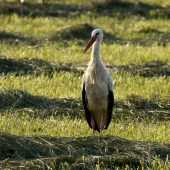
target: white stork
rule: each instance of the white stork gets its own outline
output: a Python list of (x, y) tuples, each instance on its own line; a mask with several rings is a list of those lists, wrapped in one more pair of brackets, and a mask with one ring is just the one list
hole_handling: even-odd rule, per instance
[(92, 44), (93, 44), (92, 52), (91, 55), (91, 59), (82, 80), (82, 98), (85, 112), (85, 116), (87, 121), (89, 125), (93, 130), (93, 135), (96, 130), (101, 134), (103, 129), (107, 129), (111, 120), (114, 101), (113, 83), (112, 79), (103, 63), (100, 59), (100, 45), (102, 41), (103, 37), (103, 31), (100, 29), (96, 29), (91, 33), (91, 38), (85, 49), (83, 54), (89, 49)]

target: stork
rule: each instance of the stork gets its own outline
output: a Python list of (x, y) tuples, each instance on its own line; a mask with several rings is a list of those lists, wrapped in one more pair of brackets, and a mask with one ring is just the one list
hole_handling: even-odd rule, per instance
[(93, 43), (92, 53), (91, 54), (91, 59), (82, 80), (82, 99), (84, 107), (85, 115), (87, 121), (89, 125), (93, 130), (93, 136), (96, 129), (101, 135), (103, 129), (107, 129), (111, 120), (114, 102), (113, 82), (111, 76), (109, 75), (105, 65), (103, 63), (100, 58), (100, 45), (103, 39), (103, 31), (100, 29), (94, 29), (96, 30), (92, 31), (91, 38), (86, 47), (83, 53), (84, 54), (90, 47)]

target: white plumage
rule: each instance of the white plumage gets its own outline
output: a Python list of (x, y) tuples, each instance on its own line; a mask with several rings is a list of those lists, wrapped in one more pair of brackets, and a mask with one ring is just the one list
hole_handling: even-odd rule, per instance
[(107, 128), (110, 122), (113, 106), (114, 100), (113, 95), (113, 82), (111, 76), (109, 75), (107, 70), (104, 64), (101, 62), (100, 57), (100, 45), (102, 41), (103, 37), (103, 31), (100, 29), (95, 29), (92, 33), (92, 37), (84, 51), (84, 54), (93, 43), (92, 53), (91, 54), (91, 59), (89, 63), (88, 67), (84, 75), (83, 74), (82, 85), (82, 96), (84, 107), (86, 118), (88, 122), (90, 127), (94, 130), (96, 130), (102, 133), (103, 128)]

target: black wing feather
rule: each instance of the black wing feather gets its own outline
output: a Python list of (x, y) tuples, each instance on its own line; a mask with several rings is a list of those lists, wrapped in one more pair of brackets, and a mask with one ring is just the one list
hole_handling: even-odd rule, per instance
[[(83, 85), (82, 94), (82, 99), (85, 113), (85, 116), (89, 126), (91, 127), (89, 128), (92, 128), (91, 123), (91, 115), (90, 111), (87, 106), (86, 99), (85, 82)], [(95, 125), (94, 129), (98, 131), (100, 134), (100, 131), (95, 121)]]
[[(114, 104), (114, 96), (112, 91), (110, 90), (109, 89), (108, 101), (108, 118), (107, 123), (105, 127), (105, 129), (107, 129), (111, 121), (113, 108)], [(107, 87), (109, 88), (109, 86)]]

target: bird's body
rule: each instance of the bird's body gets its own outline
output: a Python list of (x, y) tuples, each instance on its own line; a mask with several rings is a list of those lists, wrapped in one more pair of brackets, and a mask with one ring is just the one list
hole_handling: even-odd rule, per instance
[(112, 111), (113, 107), (114, 100), (113, 95), (113, 82), (104, 64), (101, 62), (100, 57), (100, 45), (103, 37), (103, 33), (101, 29), (97, 29), (92, 32), (92, 38), (89, 42), (84, 52), (86, 52), (89, 47), (93, 44), (93, 47), (90, 61), (87, 69), (84, 75), (83, 74), (82, 85), (83, 85), (82, 90), (82, 96), (85, 113), (86, 118), (89, 125), (93, 130), (102, 131), (104, 127), (106, 130), (111, 120)]

